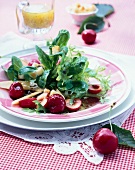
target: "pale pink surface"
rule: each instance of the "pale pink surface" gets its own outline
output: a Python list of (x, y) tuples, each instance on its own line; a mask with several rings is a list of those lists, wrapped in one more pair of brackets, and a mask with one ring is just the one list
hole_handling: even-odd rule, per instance
[[(112, 52), (120, 53), (124, 54), (135, 55), (135, 40), (134, 42), (135, 36), (135, 23), (134, 19), (135, 13), (135, 1), (133, 0), (128, 1), (118, 0), (117, 1), (111, 0), (95, 1), (89, 0), (85, 0), (86, 3), (107, 3), (112, 4), (115, 10), (115, 13), (108, 18), (109, 23), (110, 22), (111, 26), (110, 28), (102, 32), (98, 33), (97, 38), (97, 40), (95, 44), (91, 45), (88, 47), (96, 48)], [(55, 3), (55, 22), (53, 27), (49, 34), (45, 37), (51, 38), (50, 37), (54, 38), (57, 34), (60, 29), (68, 29), (70, 32), (71, 36), (70, 40), (70, 44), (72, 44), (82, 46), (87, 46), (80, 37), (82, 36), (77, 34), (79, 27), (73, 24), (71, 16), (67, 13), (65, 8), (69, 5), (74, 3), (75, 2), (85, 2), (82, 0), (77, 1), (75, 0), (56, 0)], [(0, 35), (2, 35), (10, 31), (12, 31), (20, 35), (18, 32), (16, 18), (15, 14), (16, 4), (20, 1), (18, 0), (0, 0), (0, 24), (1, 22), (0, 29)]]
[[(3, 170), (61, 170), (125, 170), (134, 170), (135, 153), (135, 149), (124, 147), (119, 147), (116, 152), (106, 156), (103, 161), (100, 165), (93, 165), (86, 160), (80, 152), (76, 152), (75, 154), (71, 155), (61, 155), (54, 152), (52, 145), (45, 145), (30, 143), (19, 139), (1, 132), (0, 135), (0, 169)], [(105, 0), (99, 1), (85, 0), (85, 2), (104, 3), (109, 3), (113, 5), (115, 9), (115, 13), (109, 19), (110, 24), (111, 22), (111, 27), (107, 30), (98, 34), (96, 44), (89, 46), (91, 47), (100, 49), (124, 54), (135, 55), (135, 0)], [(60, 29), (68, 29), (71, 33), (71, 43), (78, 45), (85, 45), (81, 39), (80, 35), (77, 35), (78, 27), (72, 24), (70, 16), (65, 11), (65, 7), (70, 4), (76, 1), (73, 0), (56, 0), (56, 16), (55, 23), (53, 28), (48, 36), (54, 37)], [(15, 16), (15, 8), (16, 4), (20, 0), (0, 0), (0, 36), (10, 31), (18, 33), (16, 21)], [(135, 110), (124, 124), (123, 127), (132, 131), (133, 136), (135, 137), (135, 132), (134, 128), (135, 120)], [(80, 3), (83, 0), (79, 0)]]

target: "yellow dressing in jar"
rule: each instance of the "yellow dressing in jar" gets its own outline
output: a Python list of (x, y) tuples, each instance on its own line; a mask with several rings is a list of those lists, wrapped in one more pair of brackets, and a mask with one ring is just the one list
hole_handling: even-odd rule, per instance
[(29, 27), (31, 28), (38, 29), (47, 28), (51, 26), (53, 24), (54, 20), (54, 10), (53, 10), (48, 6), (44, 4), (31, 4), (33, 5), (26, 6), (23, 8), (22, 13), (24, 21), (24, 24)]

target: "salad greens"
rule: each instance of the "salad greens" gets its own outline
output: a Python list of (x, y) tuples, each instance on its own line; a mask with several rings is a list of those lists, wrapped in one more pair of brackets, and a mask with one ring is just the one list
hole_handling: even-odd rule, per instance
[(19, 80), (19, 76), (23, 77), (25, 81), (31, 81), (37, 84), (41, 89), (47, 88), (51, 90), (55, 90), (57, 89), (67, 98), (73, 99), (78, 98), (88, 97), (92, 94), (88, 93), (89, 83), (89, 78), (93, 77), (100, 81), (102, 87), (102, 91), (98, 94), (97, 95), (96, 93), (96, 97), (100, 98), (102, 102), (103, 102), (106, 96), (107, 91), (110, 89), (110, 78), (109, 76), (105, 76), (101, 73), (105, 70), (105, 67), (100, 66), (96, 69), (92, 69), (90, 68), (90, 64), (87, 57), (85, 57), (83, 52), (75, 48), (76, 47), (67, 46), (70, 36), (69, 32), (66, 30), (60, 30), (57, 36), (53, 41), (48, 43), (49, 52), (47, 53), (40, 48), (41, 47), (36, 46), (36, 50), (38, 55), (38, 58), (42, 65), (43, 69), (43, 71), (41, 75), (37, 75), (35, 74), (38, 68), (39, 67), (29, 66), (24, 66), (22, 63), (21, 59), (14, 56), (12, 58), (12, 62), (11, 66), (7, 69), (7, 75), (10, 80), (15, 81)]
[(70, 35), (68, 31), (66, 30), (60, 30), (57, 36), (52, 42), (53, 47), (55, 45), (61, 46), (59, 47), (61, 48), (67, 45), (69, 38), (70, 40)]

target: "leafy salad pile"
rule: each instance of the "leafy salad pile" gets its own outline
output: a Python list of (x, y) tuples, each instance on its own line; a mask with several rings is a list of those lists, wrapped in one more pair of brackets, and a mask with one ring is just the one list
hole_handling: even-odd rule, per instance
[[(75, 98), (79, 98), (82, 99), (82, 98), (91, 96), (99, 98), (102, 103), (105, 101), (106, 96), (107, 92), (110, 88), (110, 76), (105, 76), (101, 73), (106, 69), (102, 66), (98, 66), (95, 70), (90, 68), (90, 64), (87, 57), (83, 56), (83, 52), (78, 50), (74, 47), (69, 46), (67, 45), (70, 38), (70, 33), (66, 30), (60, 30), (56, 38), (54, 39), (50, 42), (48, 42), (48, 49), (49, 49), (48, 53), (47, 53), (40, 48), (41, 47), (36, 46), (36, 50), (38, 55), (39, 60), (43, 66), (44, 71), (43, 72), (40, 76), (33, 76), (34, 73), (37, 69), (37, 67), (29, 66), (24, 66), (20, 58), (18, 58), (14, 56), (12, 58), (12, 63), (10, 67), (6, 70), (8, 78), (13, 81), (17, 81), (19, 80), (18, 75), (21, 76), (23, 75), (25, 81), (35, 82), (38, 86), (38, 87), (43, 89), (46, 88), (52, 90), (52, 89), (56, 90), (57, 89), (62, 93), (65, 98), (69, 98), (70, 99), (70, 103), (72, 103)], [(94, 78), (100, 81), (101, 87), (102, 87), (102, 91), (96, 95), (88, 93), (89, 84), (89, 80), (90, 78)]]
[[(99, 97), (102, 103), (107, 92), (110, 88), (110, 84), (109, 86), (110, 81), (109, 76), (103, 76), (102, 73), (105, 69), (105, 67), (100, 66), (94, 70), (90, 68), (88, 58), (82, 55), (83, 52), (81, 52), (75, 48), (73, 47), (67, 46), (68, 41), (70, 37), (69, 31), (65, 30), (60, 30), (57, 37), (50, 43), (48, 44), (49, 50), (49, 54), (43, 51), (40, 47), (36, 46), (36, 50), (39, 57), (38, 56), (39, 61), (43, 64), (44, 70), (43, 74), (34, 78), (32, 75), (36, 70), (36, 67), (28, 66), (23, 66), (23, 65), (20, 59), (14, 56), (12, 58), (12, 65), (8, 68), (7, 73), (9, 79), (13, 81), (17, 81), (18, 79), (18, 75), (23, 75), (26, 82), (27, 81), (31, 81), (37, 83), (37, 85), (41, 88), (55, 89), (59, 89), (63, 95), (67, 98), (73, 99), (77, 98), (81, 98), (91, 96), (88, 92), (89, 84), (88, 84), (90, 76), (91, 77), (93, 77), (100, 81), (102, 88), (102, 92), (96, 97)], [(53, 50), (56, 46), (60, 48), (57, 52), (53, 53)]]

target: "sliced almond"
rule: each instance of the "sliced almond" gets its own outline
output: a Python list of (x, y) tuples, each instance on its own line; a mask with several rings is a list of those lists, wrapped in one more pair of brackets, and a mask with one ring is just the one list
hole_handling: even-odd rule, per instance
[(26, 81), (19, 81), (22, 85), (24, 90), (30, 90), (30, 82)]
[(40, 101), (47, 97), (48, 93), (43, 93), (41, 94), (37, 97), (37, 100)]
[(4, 82), (0, 82), (0, 88), (5, 89), (9, 89), (11, 85), (13, 82), (14, 81), (2, 81)]
[[(13, 82), (14, 81), (2, 81), (4, 82), (0, 82), (0, 88), (7, 89), (9, 89), (11, 85)], [(20, 82), (22, 85), (24, 90), (30, 90), (30, 82), (26, 81), (17, 81)]]
[(65, 100), (65, 98), (59, 90), (58, 89), (56, 90), (51, 90), (50, 95), (50, 96), (54, 94), (60, 94)]
[(24, 99), (27, 99), (35, 96), (41, 93), (41, 91), (37, 92), (35, 92), (23, 97), (13, 101), (12, 104), (12, 105), (16, 105), (20, 103), (18, 102)]
[(50, 96), (54, 94), (59, 94), (57, 91), (53, 90), (51, 90), (50, 95)]
[(65, 99), (64, 95), (57, 89), (56, 88), (56, 92), (59, 94)]
[(18, 79), (24, 80), (24, 75), (18, 75)]
[(42, 75), (44, 71), (43, 67), (38, 67), (36, 71), (36, 75), (38, 76)]
[(52, 49), (52, 53), (55, 54), (59, 52), (60, 50), (60, 46), (53, 46)]
[(50, 90), (46, 88), (44, 89), (44, 93), (50, 93)]
[(38, 67), (39, 65), (39, 64), (34, 62), (32, 65), (32, 67)]
[(47, 98), (44, 98), (41, 102), (40, 104), (43, 106), (45, 106), (47, 102)]
[(42, 100), (46, 99), (50, 92), (50, 90), (45, 88), (43, 93), (38, 96), (37, 99), (39, 101), (44, 101)]

